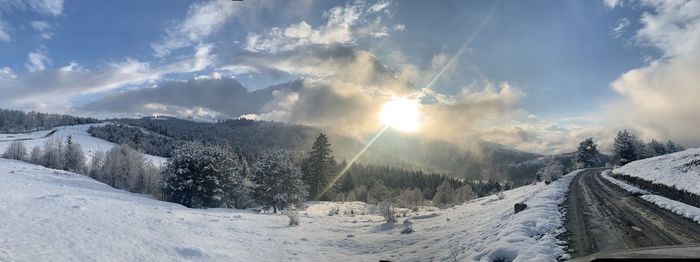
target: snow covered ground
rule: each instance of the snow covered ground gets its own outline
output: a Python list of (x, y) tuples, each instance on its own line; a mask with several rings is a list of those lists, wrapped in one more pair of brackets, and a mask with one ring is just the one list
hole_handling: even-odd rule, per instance
[[(474, 260), (489, 261), (496, 258), (513, 259), (517, 261), (553, 261), (564, 252), (554, 236), (562, 230), (562, 215), (558, 208), (574, 174), (570, 174), (546, 186), (542, 183), (522, 187), (505, 192), (502, 199), (495, 195), (482, 198), (448, 209), (422, 208), (416, 212), (410, 212), (396, 224), (385, 224), (372, 206), (358, 202), (341, 203), (311, 202), (307, 210), (302, 211), (301, 226), (289, 227), (285, 215), (259, 214), (252, 211), (225, 209), (192, 209), (115, 189), (87, 177), (13, 160), (0, 159), (0, 261), (252, 261), (278, 261), (282, 260), (321, 261), (337, 260), (372, 261), (383, 259), (406, 261)], [(399, 234), (405, 219), (412, 220), (415, 233)], [(528, 208), (517, 214), (513, 214), (513, 205), (518, 202), (527, 202)], [(340, 208), (340, 215), (328, 216), (330, 208)], [(355, 216), (348, 215), (351, 208)]]
[(632, 162), (622, 167), (614, 169), (612, 173), (627, 175), (642, 178), (649, 181), (673, 187), (696, 194), (700, 194), (700, 148), (695, 148), (671, 154), (645, 159)]
[[(101, 151), (106, 152), (116, 145), (116, 144), (97, 138), (91, 136), (87, 131), (90, 126), (95, 125), (105, 125), (103, 124), (85, 124), (83, 125), (77, 125), (57, 127), (51, 130), (38, 131), (29, 133), (15, 134), (0, 134), (0, 154), (5, 151), (11, 142), (11, 141), (21, 139), (28, 152), (30, 152), (34, 146), (38, 146), (43, 147), (44, 142), (53, 137), (63, 138), (64, 139), (70, 135), (76, 143), (80, 144), (88, 161), (96, 151)], [(146, 155), (155, 165), (162, 165), (167, 159), (159, 156)]]
[(671, 211), (676, 214), (689, 218), (699, 223), (700, 223), (700, 208), (693, 206), (661, 196), (652, 194), (647, 191), (614, 178), (610, 175), (611, 171), (607, 170), (600, 174), (608, 180), (629, 192), (642, 194), (641, 198), (655, 204), (660, 207)]

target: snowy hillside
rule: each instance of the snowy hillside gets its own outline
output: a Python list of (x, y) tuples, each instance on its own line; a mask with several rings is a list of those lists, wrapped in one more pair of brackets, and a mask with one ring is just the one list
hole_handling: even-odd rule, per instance
[[(385, 224), (372, 207), (360, 202), (341, 203), (313, 202), (302, 213), (301, 226), (289, 227), (285, 216), (230, 209), (191, 209), (175, 204), (154, 200), (146, 196), (115, 189), (87, 177), (12, 160), (0, 159), (0, 216), (3, 221), (0, 231), (0, 261), (168, 261), (191, 260), (216, 261), (278, 261), (283, 260), (316, 261), (343, 260), (374, 261), (381, 259), (408, 261), (428, 261), (448, 259), (489, 261), (500, 258), (522, 260), (553, 261), (564, 252), (554, 237), (561, 229), (561, 213), (558, 208), (574, 174), (569, 175), (547, 186), (542, 183), (504, 192), (503, 199), (495, 195), (474, 200), (462, 205), (442, 210), (423, 208), (399, 219), (397, 225)], [(412, 220), (415, 233), (399, 234), (405, 219)], [(517, 214), (513, 214), (513, 204), (524, 201), (530, 207)], [(328, 216), (328, 210), (338, 206), (340, 215)], [(351, 208), (356, 215), (344, 215)]]
[(671, 154), (635, 161), (628, 164), (622, 167), (614, 169), (612, 173), (638, 177), (645, 180), (673, 187), (696, 194), (700, 194), (700, 148), (695, 148)]
[[(13, 140), (21, 140), (26, 148), (30, 150), (35, 146), (42, 146), (45, 142), (47, 140), (53, 137), (65, 138), (71, 135), (74, 141), (81, 145), (88, 161), (96, 151), (101, 151), (106, 152), (116, 145), (115, 144), (98, 138), (92, 137), (87, 131), (90, 126), (95, 125), (104, 125), (102, 124), (83, 124), (85, 125), (62, 126), (49, 130), (18, 134), (0, 134), (0, 153), (4, 152)], [(151, 155), (146, 155), (155, 165), (162, 165), (166, 160), (165, 158)]]

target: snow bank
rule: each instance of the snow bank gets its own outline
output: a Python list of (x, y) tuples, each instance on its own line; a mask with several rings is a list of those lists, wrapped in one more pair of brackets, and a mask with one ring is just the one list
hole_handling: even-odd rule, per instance
[[(44, 142), (52, 137), (56, 137), (64, 139), (70, 135), (76, 143), (80, 144), (86, 156), (87, 160), (91, 159), (93, 154), (98, 151), (106, 152), (116, 145), (116, 144), (97, 138), (91, 136), (87, 131), (90, 126), (95, 125), (104, 125), (104, 123), (100, 124), (90, 124), (66, 126), (57, 127), (51, 130), (47, 130), (28, 133), (16, 134), (0, 134), (0, 155), (10, 145), (11, 141), (21, 139), (28, 152), (30, 152), (34, 146), (38, 146), (43, 147)], [(163, 165), (167, 159), (162, 157), (143, 154), (157, 165)]]
[(564, 215), (559, 207), (564, 201), (572, 180), (581, 170), (577, 170), (570, 173), (546, 186), (525, 202), (528, 207), (518, 214), (511, 214), (503, 219), (503, 222), (499, 223), (500, 230), (494, 235), (484, 239), (482, 243), (486, 248), (473, 256), (473, 260), (484, 261), (502, 260), (507, 261), (556, 261), (559, 257), (568, 258), (565, 249), (565, 243), (556, 239), (557, 235), (565, 232), (563, 221)]
[(663, 208), (671, 211), (677, 214), (691, 219), (699, 223), (700, 223), (700, 208), (685, 204), (681, 202), (669, 199), (661, 196), (655, 195), (645, 195), (640, 197), (643, 199), (653, 203)]
[(642, 195), (651, 194), (647, 191), (639, 188), (635, 186), (633, 186), (622, 181), (616, 179), (611, 176), (612, 172), (612, 170), (606, 170), (601, 173), (602, 177), (621, 188), (631, 193), (636, 194), (644, 194)]
[(614, 169), (612, 173), (642, 178), (642, 179), (683, 190), (700, 195), (700, 147), (683, 151), (661, 156), (635, 161), (628, 164), (622, 167)]
[(693, 220), (700, 223), (700, 208), (696, 207), (677, 201), (661, 196), (651, 194), (647, 191), (637, 188), (637, 187), (616, 179), (610, 176), (610, 170), (606, 170), (605, 172), (601, 173), (602, 176), (623, 189), (629, 192), (633, 193), (637, 193), (644, 194), (641, 198), (654, 204), (660, 207), (671, 211), (674, 213)]

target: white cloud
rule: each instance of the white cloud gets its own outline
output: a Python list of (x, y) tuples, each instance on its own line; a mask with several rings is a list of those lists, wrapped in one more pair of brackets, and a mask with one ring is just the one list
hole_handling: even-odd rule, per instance
[(612, 29), (612, 33), (614, 37), (619, 38), (623, 35), (626, 29), (630, 26), (630, 22), (629, 18), (622, 18), (624, 19), (620, 19), (616, 26)]
[(405, 25), (403, 24), (398, 24), (394, 26), (393, 29), (393, 30), (398, 31), (405, 31)]
[(55, 70), (47, 67), (48, 61), (41, 48), (34, 52), (30, 53), (27, 66), (30, 72), (26, 74), (12, 78), (0, 78), (0, 93), (4, 94), (0, 99), (1, 104), (27, 109), (39, 109), (51, 111), (62, 111), (72, 107), (70, 100), (75, 97), (81, 95), (103, 92), (120, 88), (130, 85), (137, 85), (152, 82), (174, 73), (193, 72), (200, 71), (209, 67), (214, 59), (210, 52), (211, 46), (204, 44), (197, 46), (195, 54), (191, 57), (164, 64), (153, 66), (149, 63), (129, 58), (119, 62), (108, 63), (104, 68), (97, 70), (88, 70), (74, 62)]
[(160, 40), (151, 44), (151, 46), (157, 57), (164, 57), (168, 55), (173, 51), (181, 48), (193, 46), (204, 41), (213, 34), (217, 33), (226, 23), (237, 16), (245, 15), (248, 12), (252, 12), (257, 8), (262, 8), (268, 4), (258, 1), (246, 1), (242, 2), (220, 1), (215, 0), (206, 2), (194, 3), (190, 6), (185, 19), (168, 28)]
[(274, 52), (292, 50), (301, 46), (317, 44), (323, 45), (340, 44), (350, 44), (355, 42), (359, 38), (381, 38), (389, 35), (389, 28), (382, 23), (382, 14), (378, 14), (378, 12), (388, 7), (388, 2), (382, 2), (369, 6), (362, 2), (333, 7), (322, 15), (326, 20), (324, 24), (316, 28), (304, 21), (298, 23), (292, 24), (285, 28), (273, 27), (267, 33), (262, 35), (254, 33), (250, 33), (247, 38), (246, 49), (254, 51), (259, 51)]
[(11, 40), (11, 36), (10, 35), (7, 31), (7, 29), (4, 22), (0, 18), (0, 42), (8, 42)]
[(27, 69), (31, 72), (46, 69), (48, 65), (49, 66), (51, 65), (51, 61), (46, 54), (46, 52), (45, 48), (39, 48), (34, 51), (29, 53), (28, 56), (28, 61), (25, 65)]
[(700, 118), (698, 102), (700, 90), (697, 85), (700, 81), (700, 25), (700, 1), (652, 1), (638, 1), (638, 3), (654, 10), (643, 14), (640, 21), (642, 27), (635, 32), (635, 38), (640, 45), (655, 47), (662, 52), (662, 56), (652, 61), (646, 66), (628, 71), (610, 85), (622, 97), (608, 105), (609, 115), (612, 121), (639, 130), (645, 138), (670, 139), (692, 146), (700, 146), (696, 131), (700, 129)]
[(40, 33), (40, 37), (44, 39), (49, 39), (53, 36), (51, 30), (52, 26), (48, 23), (44, 21), (33, 21), (29, 24)]
[[(2, 18), (2, 14), (10, 11), (14, 9), (25, 11), (32, 11), (42, 15), (54, 16), (58, 16), (62, 14), (64, 4), (63, 0), (4, 0), (0, 2), (0, 42), (9, 42), (12, 38), (9, 32), (8, 25)], [(42, 38), (50, 37), (50, 34), (41, 34)], [(34, 24), (32, 24), (33, 28)]]
[(17, 76), (11, 68), (7, 67), (4, 67), (0, 68), (0, 79), (13, 79), (17, 77)]

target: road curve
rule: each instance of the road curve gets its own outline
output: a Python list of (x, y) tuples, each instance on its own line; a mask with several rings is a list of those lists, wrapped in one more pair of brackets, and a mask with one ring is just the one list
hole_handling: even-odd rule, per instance
[(564, 204), (567, 220), (564, 225), (568, 231), (568, 240), (571, 256), (575, 258), (605, 251), (620, 250), (654, 246), (666, 246), (688, 244), (700, 244), (700, 224), (689, 219), (677, 215), (631, 194), (608, 181), (599, 174), (605, 169), (591, 169), (579, 173), (571, 183), (569, 194)]

